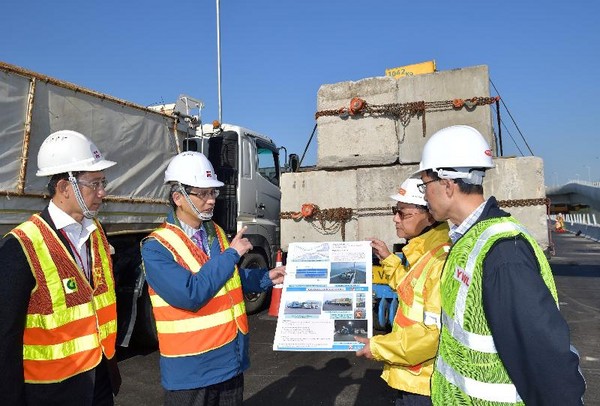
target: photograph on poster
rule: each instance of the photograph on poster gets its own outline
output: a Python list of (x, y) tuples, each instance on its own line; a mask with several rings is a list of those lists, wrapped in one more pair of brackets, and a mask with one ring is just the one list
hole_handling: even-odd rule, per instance
[(362, 284), (366, 283), (366, 268), (365, 263), (355, 262), (332, 262), (331, 265), (330, 284)]
[(351, 311), (353, 307), (353, 296), (351, 292), (344, 292), (342, 293), (325, 293), (324, 296), (323, 311), (328, 311), (332, 312), (339, 311)]
[(334, 324), (334, 341), (354, 341), (354, 336), (367, 337), (367, 320), (336, 320)]
[(284, 314), (313, 314), (317, 315), (321, 314), (321, 305), (319, 301), (305, 300), (307, 301), (286, 301), (285, 307)]

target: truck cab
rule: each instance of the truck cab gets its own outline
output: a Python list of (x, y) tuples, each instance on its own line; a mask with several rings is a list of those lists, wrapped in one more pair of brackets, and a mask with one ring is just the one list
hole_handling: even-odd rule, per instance
[[(280, 246), (280, 207), (281, 191), (279, 185), (281, 168), (279, 150), (271, 138), (239, 126), (215, 122), (211, 124), (204, 124), (196, 137), (185, 140), (184, 149), (202, 152), (208, 157), (216, 171), (218, 179), (225, 183), (217, 199), (213, 220), (222, 227), (231, 239), (244, 226), (249, 227), (244, 235), (253, 244), (253, 249), (242, 258), (239, 267), (244, 268), (271, 268), (275, 266), (276, 253)], [(263, 307), (268, 295), (264, 293), (246, 293), (246, 307), (248, 313), (254, 313)]]

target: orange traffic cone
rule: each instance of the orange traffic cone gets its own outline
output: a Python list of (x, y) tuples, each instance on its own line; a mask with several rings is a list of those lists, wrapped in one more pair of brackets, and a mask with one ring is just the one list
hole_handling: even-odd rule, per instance
[[(277, 317), (278, 315), (280, 304), (283, 286), (283, 284), (277, 284), (272, 287), (270, 306), (269, 305), (268, 315), (271, 316)], [(282, 259), (282, 252), (280, 248), (277, 253), (276, 260), (276, 267), (283, 266)]]

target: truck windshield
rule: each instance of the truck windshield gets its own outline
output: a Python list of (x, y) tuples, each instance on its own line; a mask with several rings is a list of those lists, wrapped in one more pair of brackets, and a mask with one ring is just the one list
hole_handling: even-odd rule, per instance
[(258, 171), (264, 178), (268, 180), (275, 185), (279, 187), (279, 175), (277, 169), (275, 158), (275, 154), (271, 150), (266, 148), (258, 147)]

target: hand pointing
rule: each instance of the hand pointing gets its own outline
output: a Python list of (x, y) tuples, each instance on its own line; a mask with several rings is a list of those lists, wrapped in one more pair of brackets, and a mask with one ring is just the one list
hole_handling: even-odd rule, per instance
[(245, 226), (241, 229), (240, 229), (231, 242), (230, 247), (236, 250), (240, 256), (242, 256), (253, 248), (252, 244), (250, 243), (248, 239), (243, 237), (244, 232), (247, 230), (247, 226)]

